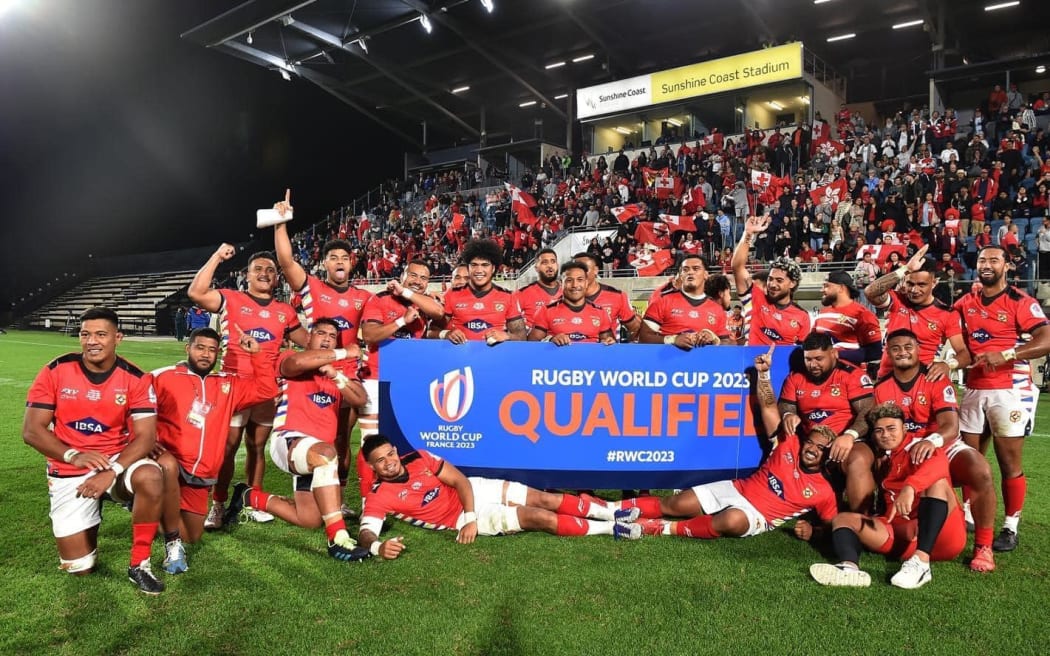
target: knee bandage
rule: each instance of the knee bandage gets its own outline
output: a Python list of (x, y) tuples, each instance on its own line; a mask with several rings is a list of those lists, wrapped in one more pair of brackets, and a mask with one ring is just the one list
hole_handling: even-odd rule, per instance
[(95, 567), (97, 550), (95, 550), (86, 555), (76, 559), (68, 560), (60, 558), (60, 569), (72, 574), (77, 574), (89, 572)]
[(312, 476), (311, 490), (323, 487), (339, 485), (338, 474), (338, 461), (335, 459), (325, 460), (325, 464), (315, 467), (312, 472)]
[(158, 468), (163, 476), (163, 468), (155, 461), (149, 458), (143, 458), (132, 463), (127, 469), (124, 474), (123, 481), (124, 486), (130, 495), (134, 495), (134, 491), (132, 485), (132, 479), (133, 475), (137, 469), (145, 465), (151, 465)]

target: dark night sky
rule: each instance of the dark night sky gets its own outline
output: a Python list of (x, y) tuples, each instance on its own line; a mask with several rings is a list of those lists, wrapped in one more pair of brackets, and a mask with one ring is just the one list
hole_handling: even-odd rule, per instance
[(5, 250), (0, 291), (1, 308), (38, 273), (56, 272), (87, 257), (175, 249), (244, 239), (254, 228), (254, 209), (271, 205), (291, 185), (298, 228), (401, 171), (404, 146), (362, 117), (304, 80), (284, 81), (274, 72), (179, 39), (181, 33), (240, 3), (215, 0), (15, 0), (14, 7), (0, 16), (0, 168), (4, 210), (0, 222)]

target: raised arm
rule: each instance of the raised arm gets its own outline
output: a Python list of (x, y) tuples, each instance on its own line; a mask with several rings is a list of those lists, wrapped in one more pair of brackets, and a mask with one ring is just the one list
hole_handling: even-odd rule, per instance
[(770, 368), (775, 345), (771, 345), (767, 353), (757, 356), (754, 361), (754, 365), (757, 372), (756, 393), (760, 408), (762, 424), (767, 436), (773, 439), (781, 422), (781, 418), (771, 381)]
[(929, 244), (926, 244), (915, 253), (905, 265), (878, 278), (866, 286), (863, 291), (867, 299), (877, 308), (884, 308), (888, 301), (888, 293), (899, 285), (908, 273), (919, 271), (923, 267), (925, 255), (929, 248)]
[[(307, 283), (307, 273), (301, 265), (294, 258), (292, 246), (286, 223), (282, 223), (274, 225), (274, 244), (279, 266), (292, 290), (298, 291)], [(284, 203), (278, 203), (274, 207), (284, 216), (280, 208)], [(288, 209), (292, 209), (289, 204)]]
[(345, 349), (311, 349), (296, 353), (283, 360), (280, 365), (280, 375), (289, 378), (299, 376), (319, 369), (324, 366), (340, 361), (359, 357), (360, 349), (355, 345)]
[(733, 252), (731, 260), (731, 266), (738, 295), (743, 294), (751, 287), (751, 277), (747, 269), (747, 263), (751, 243), (758, 234), (765, 231), (771, 220), (769, 216), (761, 217), (751, 216), (745, 221), (743, 233)]
[(210, 312), (216, 312), (222, 307), (223, 299), (219, 291), (211, 288), (215, 273), (219, 265), (233, 257), (236, 249), (231, 244), (223, 243), (198, 271), (191, 282), (187, 291), (188, 297), (198, 306)]

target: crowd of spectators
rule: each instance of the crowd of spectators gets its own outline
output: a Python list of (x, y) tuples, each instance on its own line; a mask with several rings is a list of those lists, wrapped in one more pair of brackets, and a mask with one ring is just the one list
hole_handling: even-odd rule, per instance
[[(672, 144), (667, 141), (639, 151), (576, 157), (558, 154), (511, 181), (537, 201), (527, 221), (512, 208), (510, 186), (478, 186), (507, 179), (502, 170), (460, 166), (386, 182), (364, 210), (341, 209), (292, 239), (299, 258), (310, 272), (318, 272), (320, 246), (333, 236), (348, 240), (355, 249), (353, 277), (358, 283), (396, 276), (411, 258), (425, 259), (437, 278), (450, 275), (461, 245), (471, 238), (494, 238), (505, 251), (501, 276), (511, 277), (567, 230), (609, 229), (608, 237), (592, 239), (586, 249), (600, 258), (606, 275), (634, 275), (631, 263), (644, 251), (667, 247), (678, 260), (686, 253), (703, 253), (715, 268), (727, 269), (730, 250), (747, 215), (764, 212), (772, 217), (769, 229), (756, 241), (756, 265), (785, 254), (811, 269), (835, 261), (862, 279), (885, 269), (887, 259), (905, 259), (925, 242), (947, 281), (961, 282), (971, 274), (977, 247), (988, 242), (1005, 244), (1015, 262), (1015, 278), (1023, 280), (1037, 276), (1030, 264), (1050, 201), (1050, 145), (1040, 117), (1050, 114), (1050, 93), (1026, 98), (1013, 84), (1007, 92), (997, 86), (963, 125), (952, 110), (907, 109), (872, 124), (844, 106), (828, 120), (818, 114), (813, 124), (749, 130), (733, 139), (717, 130)], [(657, 220), (660, 214), (694, 216), (696, 231), (666, 231), (666, 244), (641, 243), (636, 237), (638, 224)], [(641, 214), (623, 223), (617, 220), (612, 209), (637, 203)], [(769, 174), (782, 184), (754, 184), (752, 171)], [(656, 187), (654, 175), (673, 178), (673, 192)], [(837, 195), (818, 193), (840, 179), (846, 188)]]

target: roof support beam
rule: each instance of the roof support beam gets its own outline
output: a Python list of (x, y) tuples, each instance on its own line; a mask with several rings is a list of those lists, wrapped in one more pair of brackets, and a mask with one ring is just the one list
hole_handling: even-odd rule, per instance
[(546, 108), (554, 112), (563, 119), (568, 120), (567, 114), (551, 99), (522, 77), (510, 66), (505, 63), (490, 50), (480, 45), (481, 39), (475, 34), (471, 33), (446, 12), (433, 10), (426, 4), (418, 0), (401, 0), (407, 5), (415, 10), (428, 15), (432, 21), (439, 23), (460, 37), (463, 42), (527, 90), (535, 98), (545, 103)]
[(418, 99), (435, 109), (461, 127), (470, 135), (475, 138), (481, 135), (475, 127), (464, 121), (457, 115), (419, 90), (412, 84), (398, 76), (391, 67), (383, 63), (379, 57), (372, 55), (366, 55), (358, 48), (353, 48), (350, 44), (363, 37), (354, 34), (355, 38), (345, 44), (336, 36), (297, 20), (289, 24), (290, 28), (298, 31), (321, 43), (338, 48), (350, 53), (373, 67), (394, 83), (403, 88)]

